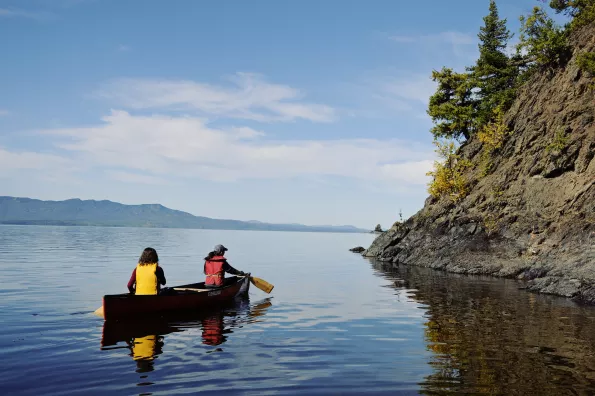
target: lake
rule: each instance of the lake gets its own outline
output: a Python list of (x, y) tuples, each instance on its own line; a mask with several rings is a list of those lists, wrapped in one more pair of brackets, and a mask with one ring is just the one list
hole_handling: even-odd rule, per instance
[[(448, 274), (420, 268), (388, 265), (372, 262), (348, 251), (353, 246), (370, 244), (373, 234), (343, 234), (81, 227), (0, 226), (1, 305), (0, 356), (0, 388), (5, 395), (176, 395), (201, 393), (250, 394), (424, 394), (433, 395), (459, 393), (488, 394), (586, 395), (595, 393), (595, 308), (576, 305), (567, 299), (532, 294), (519, 289), (522, 285), (515, 281)], [(225, 244), (230, 264), (276, 285), (270, 296), (252, 286), (248, 297), (222, 310), (187, 319), (150, 320), (129, 324), (105, 322), (91, 313), (101, 305), (102, 295), (127, 292), (126, 284), (144, 247), (156, 247), (169, 286), (204, 280), (202, 258), (217, 243)]]

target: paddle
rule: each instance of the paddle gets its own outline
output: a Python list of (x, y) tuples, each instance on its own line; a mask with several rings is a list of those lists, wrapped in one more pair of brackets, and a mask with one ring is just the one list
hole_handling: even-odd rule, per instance
[(275, 286), (260, 278), (249, 276), (250, 282), (256, 286), (256, 287), (265, 292), (268, 294), (273, 290), (274, 287)]
[(95, 311), (94, 310), (94, 314), (98, 316), (103, 318), (104, 317), (104, 313), (103, 306), (102, 306), (99, 308)]

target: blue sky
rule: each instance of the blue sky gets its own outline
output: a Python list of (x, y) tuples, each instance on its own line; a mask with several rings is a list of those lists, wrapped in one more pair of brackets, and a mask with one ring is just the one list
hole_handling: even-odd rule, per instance
[[(434, 159), (430, 121), (425, 113), (428, 98), (435, 88), (428, 76), (444, 65), (459, 68), (472, 64), (477, 52), (477, 33), (488, 6), (488, 0), (367, 1), (339, 0), (313, 1), (69, 0), (0, 0), (0, 194), (48, 199), (108, 199), (128, 204), (155, 203), (209, 217), (311, 224), (351, 224), (370, 228), (379, 223), (388, 228), (396, 219), (400, 208), (406, 218), (421, 208), (426, 197), (427, 173)], [(503, 0), (497, 2), (513, 33), (518, 30), (518, 17), (540, 3), (536, 0)]]

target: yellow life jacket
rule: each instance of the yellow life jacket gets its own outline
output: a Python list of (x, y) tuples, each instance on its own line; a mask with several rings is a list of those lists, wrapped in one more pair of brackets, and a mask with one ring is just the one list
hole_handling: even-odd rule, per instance
[(136, 268), (136, 288), (135, 295), (154, 295), (158, 294), (158, 281), (156, 273), (157, 263), (153, 263), (151, 264), (143, 264), (145, 265), (138, 264)]

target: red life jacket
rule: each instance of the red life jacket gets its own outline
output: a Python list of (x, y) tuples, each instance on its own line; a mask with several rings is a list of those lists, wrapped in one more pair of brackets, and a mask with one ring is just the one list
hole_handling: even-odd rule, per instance
[(215, 256), (205, 261), (204, 270), (205, 275), (206, 273), (206, 279), (205, 284), (207, 285), (222, 286), (224, 282), (224, 272), (223, 265), (226, 260), (224, 256)]

